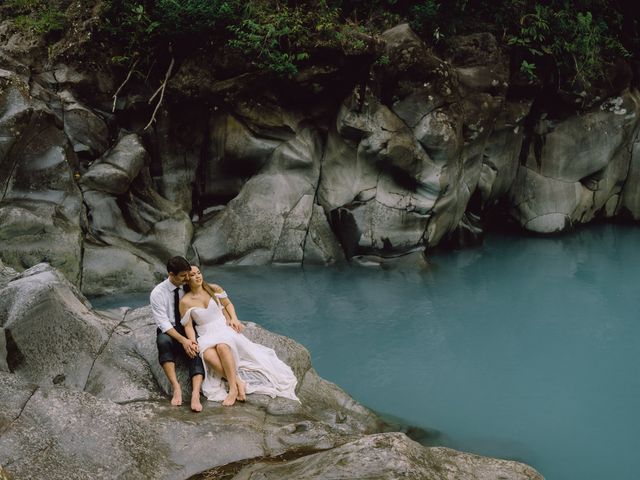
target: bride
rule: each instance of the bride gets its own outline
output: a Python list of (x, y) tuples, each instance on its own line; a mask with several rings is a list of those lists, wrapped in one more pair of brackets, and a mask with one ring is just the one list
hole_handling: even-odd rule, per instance
[[(197, 330), (199, 352), (205, 364), (205, 378), (202, 385), (203, 394), (211, 401), (222, 401), (223, 406), (231, 406), (237, 401), (245, 401), (246, 394), (255, 393), (284, 397), (299, 401), (295, 393), (297, 380), (290, 367), (280, 360), (272, 349), (252, 342), (240, 332), (245, 328), (238, 320), (233, 306), (221, 286), (205, 283), (199, 268), (192, 265), (188, 283), (189, 292), (184, 295), (179, 305), (181, 320), (188, 338), (195, 341)], [(222, 380), (223, 376), (227, 381), (229, 389), (227, 393)]]

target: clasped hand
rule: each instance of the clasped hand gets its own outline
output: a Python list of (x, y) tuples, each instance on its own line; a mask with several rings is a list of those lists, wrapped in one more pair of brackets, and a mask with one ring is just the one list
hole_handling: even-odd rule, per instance
[(189, 339), (188, 340), (187, 338), (183, 344), (184, 349), (189, 358), (194, 358), (198, 353), (199, 352), (199, 348), (197, 342)]

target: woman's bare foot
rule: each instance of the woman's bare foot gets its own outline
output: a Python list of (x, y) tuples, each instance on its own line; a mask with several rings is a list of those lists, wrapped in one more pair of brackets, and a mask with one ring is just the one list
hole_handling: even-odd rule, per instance
[(200, 393), (198, 392), (194, 392), (192, 393), (191, 404), (191, 410), (195, 412), (201, 412), (203, 409), (202, 405), (200, 401)]
[(243, 402), (246, 400), (246, 395), (245, 382), (239, 379), (239, 378), (235, 381), (237, 382), (238, 393), (237, 400)]
[(178, 406), (182, 405), (182, 393), (181, 388), (179, 384), (175, 384), (174, 386), (173, 384), (173, 395), (171, 401), (171, 405), (174, 406)]
[(235, 388), (234, 389), (230, 389), (228, 394), (227, 396), (222, 403), (223, 406), (232, 406), (236, 401), (238, 394), (238, 390), (239, 389)]

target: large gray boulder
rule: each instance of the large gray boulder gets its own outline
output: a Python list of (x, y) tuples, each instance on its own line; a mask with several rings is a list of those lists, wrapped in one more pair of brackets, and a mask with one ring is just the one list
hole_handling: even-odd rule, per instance
[(319, 133), (312, 128), (301, 126), (294, 137), (275, 148), (264, 168), (244, 184), (240, 192), (224, 209), (197, 231), (193, 245), (201, 262), (207, 264), (230, 262), (241, 264), (302, 263), (305, 259), (306, 244), (309, 237), (324, 238), (324, 242), (315, 243), (314, 257), (323, 263), (329, 263), (339, 259), (340, 251), (338, 245), (327, 237), (322, 218), (316, 215), (313, 223), (314, 202), (322, 154), (322, 145)]
[(154, 154), (150, 164), (153, 175), (153, 180), (159, 194), (188, 214), (192, 211), (192, 203), (198, 177), (198, 171), (203, 153), (205, 140), (208, 136), (209, 113), (207, 108), (202, 108), (202, 105), (184, 105), (180, 104), (171, 107), (168, 114), (160, 114), (152, 132), (146, 135), (151, 140), (155, 148)]
[[(207, 139), (204, 148), (206, 157), (200, 159), (196, 176), (193, 182), (197, 195), (194, 196), (198, 202), (192, 207), (200, 220), (207, 209), (223, 206), (231, 199), (238, 195), (247, 179), (259, 172), (268, 161), (275, 149), (282, 143), (281, 139), (260, 136), (251, 130), (244, 119), (237, 114), (215, 114), (210, 118)], [(269, 121), (262, 117), (261, 121)]]
[[(389, 63), (376, 67), (373, 87), (364, 89), (359, 86), (341, 107), (336, 121), (338, 138), (330, 131), (318, 195), (320, 203), (331, 215), (332, 227), (337, 233), (348, 257), (359, 255), (395, 256), (436, 245), (446, 236), (469, 222), (465, 214), (469, 200), (480, 182), (483, 165), (483, 154), (505, 101), (508, 73), (508, 62), (491, 35), (461, 37), (456, 40), (467, 54), (450, 55), (446, 61), (437, 57), (405, 24), (390, 29), (381, 36)], [(507, 150), (512, 153), (518, 146), (522, 135), (500, 141), (511, 144)], [(516, 167), (510, 160), (506, 180), (515, 178)]]
[(74, 173), (77, 168), (77, 159), (57, 117), (46, 105), (32, 95), (32, 90), (26, 77), (4, 70), (0, 70), (0, 170), (3, 174), (0, 178), (0, 242), (2, 246), (0, 257), (9, 265), (18, 269), (26, 268), (45, 260), (61, 270), (73, 282), (78, 284), (80, 280), (82, 241), (83, 207), (81, 194), (74, 180)]
[(386, 433), (366, 436), (328, 451), (305, 456), (295, 460), (276, 463), (260, 462), (242, 469), (232, 480), (273, 480), (289, 478), (302, 478), (310, 480), (338, 479), (387, 480), (395, 479), (432, 480), (487, 480), (494, 479), (517, 480), (543, 480), (542, 476), (532, 468), (520, 463), (494, 459), (468, 454), (445, 448), (426, 448), (400, 433)]
[[(298, 392), (302, 402), (250, 394), (246, 402), (229, 409), (207, 401), (204, 412), (196, 415), (187, 408), (173, 408), (168, 405), (165, 377), (157, 361), (154, 324), (148, 307), (96, 312), (72, 284), (48, 265), (39, 265), (19, 274), (11, 273), (11, 280), (0, 291), (0, 317), (7, 340), (6, 356), (11, 373), (0, 371), (0, 464), (9, 466), (16, 479), (41, 477), (46, 470), (46, 478), (111, 478), (115, 475), (130, 478), (187, 478), (196, 473), (230, 463), (257, 457), (272, 457), (295, 451), (314, 451), (335, 447), (367, 433), (378, 431), (385, 426), (374, 414), (354, 401), (338, 387), (321, 379), (312, 368), (308, 351), (292, 340), (269, 332), (252, 323), (247, 323), (246, 335), (253, 340), (274, 348), (281, 359), (290, 364), (299, 381)], [(178, 365), (186, 399), (189, 394), (189, 383), (184, 365)]]
[(517, 102), (508, 102), (494, 124), (494, 128), (487, 142), (484, 152), (480, 176), (477, 188), (481, 198), (484, 209), (488, 209), (496, 202), (502, 199), (510, 190), (516, 179), (520, 165), (519, 157), (522, 146), (525, 129), (523, 123), (530, 110), (531, 101), (521, 101)]
[[(20, 409), (0, 437), (0, 462), (8, 467), (16, 479), (39, 478), (63, 479), (104, 478), (167, 478), (177, 469), (169, 454), (170, 447), (159, 433), (150, 428), (143, 415), (137, 414), (133, 409), (100, 399), (81, 391), (58, 387), (50, 389), (37, 388), (29, 393), (30, 386), (16, 381), (16, 376), (9, 374), (0, 374), (0, 404), (2, 410), (18, 405)], [(21, 399), (9, 398), (5, 392), (9, 389), (24, 392)]]
[[(167, 259), (176, 255), (186, 256), (189, 250), (193, 231), (193, 226), (188, 215), (178, 206), (159, 195), (153, 184), (147, 167), (142, 167), (125, 192), (119, 195), (90, 188), (97, 182), (92, 177), (83, 187), (83, 195), (88, 217), (86, 258), (83, 264), (83, 292), (94, 295), (109, 294), (116, 291), (149, 290), (166, 275), (164, 265)], [(122, 141), (137, 147), (117, 155), (108, 155), (107, 159), (115, 156), (133, 172), (139, 168), (140, 156), (146, 155), (137, 139), (125, 135)]]
[(596, 216), (611, 217), (621, 210), (633, 211), (633, 193), (622, 194), (626, 198), (621, 202), (621, 192), (633, 192), (637, 184), (635, 179), (632, 159), (634, 142), (639, 128), (640, 98), (637, 92), (627, 90), (619, 96), (608, 100), (580, 116), (576, 116), (560, 121), (543, 118), (537, 124), (534, 139), (527, 153), (526, 162), (520, 169), (510, 194), (513, 215), (525, 229), (539, 233), (550, 233), (565, 230), (575, 225), (588, 222)]
[(7, 339), (7, 361), (10, 371), (26, 380), (43, 386), (64, 385), (76, 389), (84, 389), (95, 358), (105, 345), (116, 322), (94, 314), (88, 301), (56, 270), (45, 264), (40, 264), (15, 277), (1, 290), (0, 307), (0, 325)]
[(637, 142), (637, 135), (631, 147), (631, 157), (628, 175), (625, 182), (618, 205), (617, 213), (625, 217), (636, 221), (640, 220), (640, 188), (637, 187), (640, 185), (640, 142)]
[(175, 255), (186, 255), (190, 245), (193, 228), (188, 215), (179, 205), (164, 198), (156, 190), (149, 173), (149, 156), (138, 135), (124, 132), (117, 143), (97, 161), (93, 163), (80, 180), (88, 219), (88, 233), (84, 251), (82, 291), (88, 295), (108, 295), (116, 292), (150, 290), (166, 274), (164, 266), (167, 259)]
[(132, 247), (126, 244), (113, 242), (118, 246), (112, 246), (87, 240), (84, 244), (82, 288), (82, 292), (88, 296), (101, 296), (129, 292), (149, 291), (166, 276), (166, 267), (160, 260), (138, 248)]
[[(16, 479), (39, 478), (61, 479), (112, 478), (185, 479), (202, 472), (235, 471), (252, 460), (259, 462), (240, 472), (236, 478), (326, 478), (327, 473), (342, 478), (396, 478), (410, 473), (410, 478), (511, 479), (541, 479), (531, 468), (517, 463), (479, 457), (446, 449), (426, 449), (401, 434), (372, 435), (388, 426), (335, 385), (320, 378), (312, 368), (308, 351), (292, 340), (247, 323), (246, 334), (252, 340), (271, 347), (292, 368), (299, 381), (297, 391), (300, 401), (249, 394), (246, 402), (227, 409), (214, 402), (205, 402), (204, 411), (196, 415), (186, 407), (170, 407), (166, 393), (166, 381), (157, 360), (154, 323), (148, 307), (95, 312), (76, 288), (57, 271), (43, 264), (16, 275), (10, 271), (10, 280), (0, 291), (0, 318), (7, 337), (7, 355), (10, 372), (0, 370), (0, 461)], [(281, 456), (302, 458), (275, 466), (259, 461)], [(178, 369), (188, 399), (186, 368), (180, 363)]]
[(105, 121), (90, 108), (78, 101), (70, 91), (62, 91), (57, 95), (62, 102), (64, 127), (64, 130), (71, 142), (76, 153), (82, 153), (92, 158), (95, 158), (101, 155), (107, 150), (109, 143), (109, 130)]
[(113, 148), (97, 161), (93, 163), (89, 169), (82, 177), (81, 184), (89, 188), (116, 195), (121, 195), (128, 191), (132, 182), (138, 175), (143, 166), (148, 162), (148, 155), (138, 136), (134, 134), (124, 134), (118, 141)]

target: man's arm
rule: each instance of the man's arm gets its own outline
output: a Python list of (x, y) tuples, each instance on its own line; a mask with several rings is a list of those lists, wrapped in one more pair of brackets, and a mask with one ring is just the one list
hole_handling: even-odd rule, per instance
[(152, 314), (156, 324), (161, 331), (180, 343), (189, 357), (193, 358), (197, 352), (192, 342), (177, 331), (174, 327), (174, 325), (169, 316), (169, 312), (164, 301), (160, 295), (157, 295), (152, 292), (150, 299)]
[[(151, 309), (154, 320), (161, 332), (166, 333), (171, 329), (175, 330), (172, 319), (170, 319), (168, 310), (166, 304), (163, 300), (161, 294), (154, 291), (151, 293), (150, 300)], [(169, 335), (174, 338), (174, 335)]]

